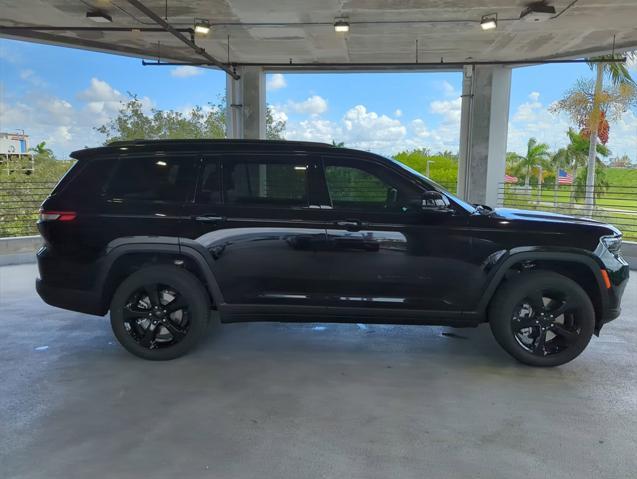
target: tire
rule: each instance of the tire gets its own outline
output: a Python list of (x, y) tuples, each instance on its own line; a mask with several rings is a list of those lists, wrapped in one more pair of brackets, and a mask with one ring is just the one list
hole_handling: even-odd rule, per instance
[(168, 360), (177, 358), (190, 351), (203, 336), (207, 328), (210, 306), (207, 293), (199, 280), (193, 275), (183, 269), (173, 266), (151, 266), (136, 272), (124, 280), (116, 290), (110, 305), (111, 326), (116, 337), (122, 346), (131, 353), (141, 358), (152, 360)]
[(595, 311), (588, 294), (574, 281), (557, 273), (546, 271), (535, 271), (521, 274), (501, 285), (489, 307), (488, 316), (491, 329), (496, 340), (509, 354), (524, 364), (539, 367), (551, 367), (564, 364), (576, 358), (586, 347), (590, 341), (595, 327)]

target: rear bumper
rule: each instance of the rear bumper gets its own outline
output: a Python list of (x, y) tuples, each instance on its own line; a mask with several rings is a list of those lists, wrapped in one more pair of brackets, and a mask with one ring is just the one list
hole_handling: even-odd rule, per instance
[(72, 311), (101, 316), (106, 313), (102, 311), (101, 304), (101, 299), (99, 295), (91, 291), (67, 289), (49, 286), (42, 279), (38, 278), (36, 281), (36, 290), (39, 295), (47, 304)]

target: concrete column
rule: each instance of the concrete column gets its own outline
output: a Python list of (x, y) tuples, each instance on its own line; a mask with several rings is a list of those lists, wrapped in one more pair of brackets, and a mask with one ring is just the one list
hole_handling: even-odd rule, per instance
[(458, 180), (458, 195), (469, 202), (497, 206), (498, 192), (499, 185), (504, 181), (511, 80), (511, 69), (503, 66), (468, 66), (463, 70), (463, 82)]
[(242, 67), (237, 69), (240, 79), (236, 80), (227, 75), (226, 97), (227, 101), (227, 109), (226, 118), (228, 138), (247, 139), (266, 139), (266, 116), (265, 75), (263, 69), (258, 67)]

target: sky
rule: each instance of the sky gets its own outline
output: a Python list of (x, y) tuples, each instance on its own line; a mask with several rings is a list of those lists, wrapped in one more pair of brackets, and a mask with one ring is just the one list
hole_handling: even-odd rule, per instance
[[(193, 67), (160, 67), (142, 66), (141, 60), (126, 57), (59, 47), (0, 39), (0, 132), (24, 130), (30, 136), (32, 145), (44, 140), (61, 159), (74, 150), (102, 144), (105, 138), (94, 130), (116, 116), (122, 102), (130, 92), (142, 99), (146, 109), (172, 109), (186, 112), (196, 105), (216, 104), (223, 100), (225, 92), (225, 74), (220, 71)], [(390, 155), (407, 149), (427, 148), (433, 152), (449, 150), (457, 153), (459, 139), (461, 74), (453, 72), (437, 73), (299, 73), (267, 74), (267, 100), (277, 118), (286, 120), (286, 139), (344, 142), (348, 146)], [(552, 114), (549, 109), (579, 78), (592, 78), (592, 71), (584, 64), (554, 64), (513, 69), (507, 151), (524, 153), (528, 137), (534, 137), (555, 149), (566, 144), (566, 131), (571, 123), (566, 116)], [(609, 147), (613, 156), (627, 155), (637, 162), (637, 112), (629, 111), (620, 120), (611, 122)], [(637, 78), (637, 65), (631, 65), (631, 71)]]

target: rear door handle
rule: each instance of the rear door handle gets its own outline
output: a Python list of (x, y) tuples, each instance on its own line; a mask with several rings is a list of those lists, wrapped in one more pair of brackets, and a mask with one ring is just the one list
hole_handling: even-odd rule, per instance
[(197, 216), (196, 215), (195, 220), (201, 222), (213, 223), (217, 223), (225, 221), (226, 218), (222, 216), (207, 215), (203, 215), (201, 216)]
[(356, 220), (344, 220), (340, 221), (336, 221), (336, 225), (347, 230), (348, 231), (359, 231), (361, 228), (362, 224), (360, 221)]

